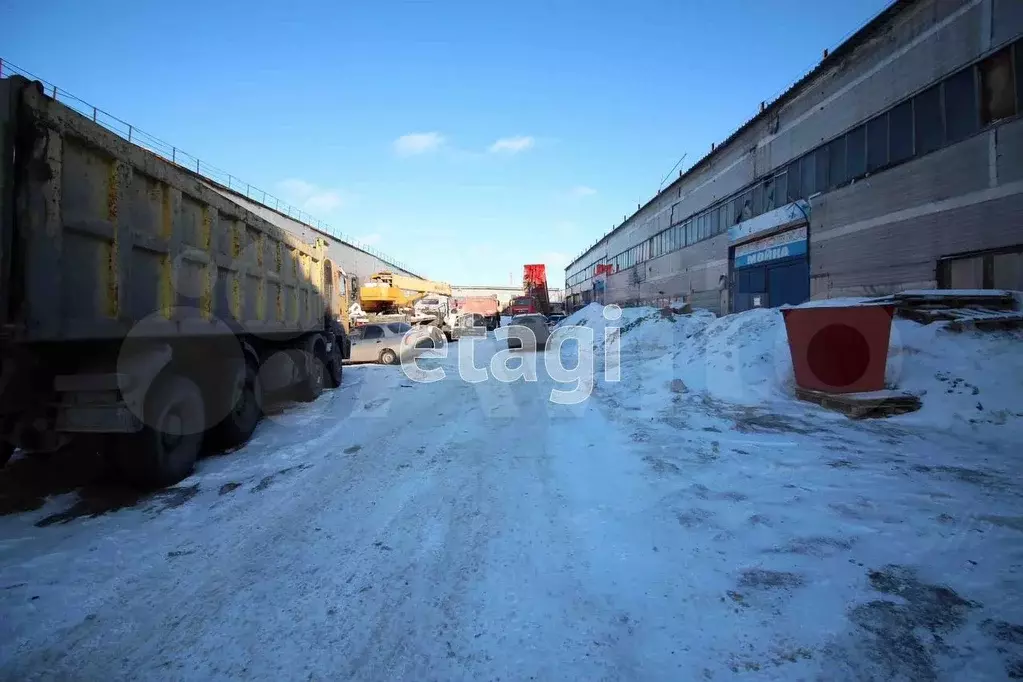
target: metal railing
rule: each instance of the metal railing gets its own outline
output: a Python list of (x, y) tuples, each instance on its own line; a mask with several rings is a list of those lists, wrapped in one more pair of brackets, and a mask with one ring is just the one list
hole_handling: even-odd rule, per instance
[(170, 144), (99, 108), (18, 66), (0, 58), (0, 78), (17, 75), (42, 83), (46, 94), (130, 142), (141, 147), (173, 163), (205, 177), (253, 201), (370, 254), (389, 265), (413, 273), (409, 266), (372, 247), (357, 240), (302, 210), (257, 187)]

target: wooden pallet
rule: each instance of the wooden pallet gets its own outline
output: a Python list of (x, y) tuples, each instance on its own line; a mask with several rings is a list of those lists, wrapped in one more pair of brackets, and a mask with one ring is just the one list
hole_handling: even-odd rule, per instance
[(969, 317), (965, 317), (951, 321), (948, 326), (949, 330), (956, 331), (976, 330), (985, 331), (1010, 330), (1023, 328), (1023, 313), (1005, 313), (1007, 314)]
[(960, 307), (956, 308), (941, 306), (929, 306), (901, 306), (896, 309), (897, 316), (925, 324), (937, 321), (947, 321), (951, 322), (981, 320), (1011, 320), (1017, 318), (1023, 319), (1023, 315), (1014, 312), (981, 307)]
[(866, 393), (835, 394), (796, 387), (796, 395), (798, 399), (817, 404), (825, 408), (840, 412), (853, 419), (872, 417), (887, 417), (919, 410), (922, 404), (918, 396), (894, 391), (882, 391)]
[(916, 307), (969, 308), (982, 308), (994, 310), (1010, 311), (1015, 309), (1015, 299), (1012, 293), (999, 291), (983, 292), (985, 291), (967, 292), (951, 290), (946, 293), (942, 290), (910, 291), (894, 294), (888, 298), (899, 307)]
[(1023, 325), (1023, 314), (1015, 311), (1015, 296), (1008, 292), (997, 291), (987, 292), (982, 290), (974, 291), (948, 290), (932, 290), (928, 291), (908, 291), (874, 299), (870, 302), (894, 305), (896, 316), (925, 324), (941, 321), (949, 322), (949, 328), (955, 331), (962, 331), (966, 329), (993, 330), (1018, 328)]

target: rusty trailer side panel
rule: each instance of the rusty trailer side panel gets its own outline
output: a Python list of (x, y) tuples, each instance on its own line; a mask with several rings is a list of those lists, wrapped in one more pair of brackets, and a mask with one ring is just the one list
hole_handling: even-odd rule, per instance
[(199, 336), (229, 332), (276, 336), (323, 328), (325, 243), (306, 244), (205, 186), (192, 174), (137, 145), (133, 145), (41, 92), (37, 85), (15, 76), (4, 82), (15, 101), (16, 148), (13, 221), (15, 261), (22, 263), (5, 327), (10, 338), (23, 341), (94, 340), (122, 338), (129, 333), (151, 336)]

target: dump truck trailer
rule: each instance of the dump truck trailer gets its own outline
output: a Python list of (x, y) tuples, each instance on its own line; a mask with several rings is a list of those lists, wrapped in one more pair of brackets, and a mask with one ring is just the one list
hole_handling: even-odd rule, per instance
[(326, 258), (325, 242), (304, 243), (216, 192), (200, 176), (127, 141), (44, 94), (41, 84), (17, 76), (0, 80), (0, 428), (0, 463), (5, 462), (15, 446), (30, 451), (52, 451), (82, 437), (91, 439), (125, 477), (144, 486), (171, 484), (189, 474), (205, 439), (227, 448), (247, 441), (260, 419), (263, 393), (281, 390), (301, 400), (314, 400), (326, 385), (340, 383), (342, 361), (348, 355), (346, 281), (343, 269)]
[[(537, 312), (545, 316), (550, 315), (551, 311), (546, 278), (546, 268), (544, 264), (528, 264), (524, 266), (523, 287), (525, 297), (533, 299), (533, 308), (527, 312)], [(516, 299), (513, 303), (513, 312), (525, 312), (517, 310), (522, 303)]]

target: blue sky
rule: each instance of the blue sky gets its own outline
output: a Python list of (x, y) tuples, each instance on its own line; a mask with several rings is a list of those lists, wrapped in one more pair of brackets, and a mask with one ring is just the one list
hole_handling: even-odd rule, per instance
[(0, 56), (141, 128), (294, 204), (434, 278), (461, 284), (502, 284), (520, 280), (523, 263), (546, 262), (552, 286), (563, 284), (563, 268), (581, 250), (654, 194), (660, 181), (684, 152), (691, 164), (818, 61), (824, 48), (831, 48), (886, 5), (888, 0), (688, 0), (524, 0), (506, 4), (476, 0), (255, 2), (133, 2), (105, 0), (0, 0), (0, 22), (19, 27), (4, 34)]

